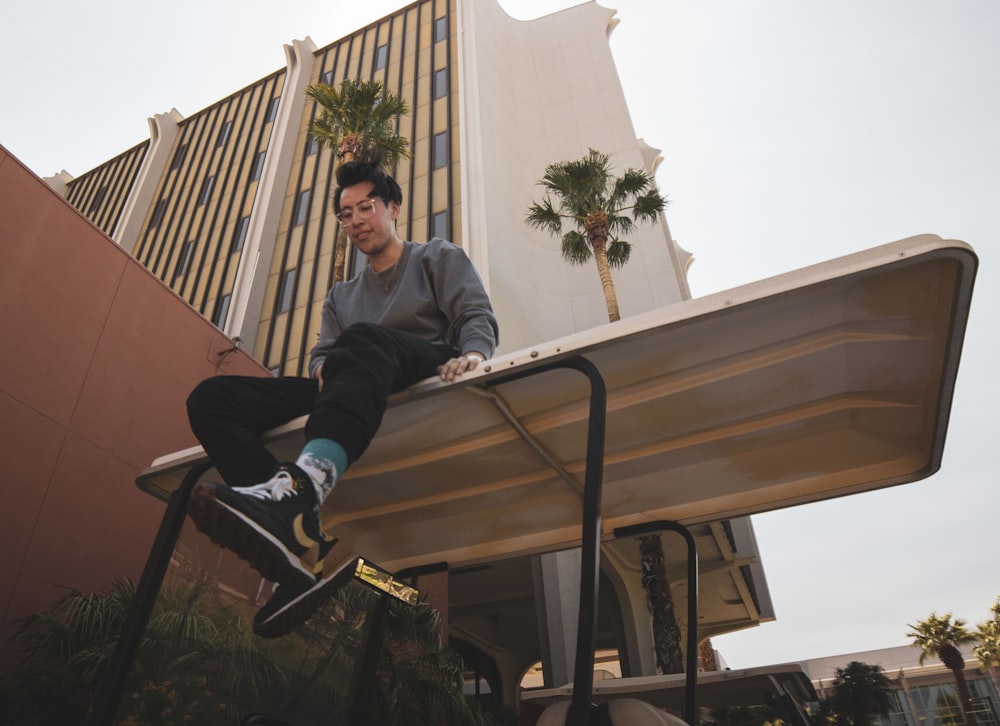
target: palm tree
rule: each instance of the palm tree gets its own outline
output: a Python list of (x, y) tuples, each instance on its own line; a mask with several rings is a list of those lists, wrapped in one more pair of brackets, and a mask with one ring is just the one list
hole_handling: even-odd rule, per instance
[[(478, 704), (463, 694), (463, 663), (458, 653), (442, 644), (439, 613), (422, 600), (416, 606), (389, 599), (384, 634), (377, 655), (375, 677), (372, 683), (356, 684), (356, 666), (368, 644), (371, 625), (369, 621), (383, 595), (365, 587), (353, 585), (339, 590), (313, 617), (299, 634), (310, 640), (323, 635), (334, 638), (322, 667), (340, 672), (339, 680), (352, 690), (330, 714), (332, 723), (347, 723), (353, 715), (359, 688), (366, 698), (359, 704), (364, 712), (364, 723), (377, 723), (386, 726), (421, 726), (432, 724), (436, 726), (488, 726), (496, 723)], [(331, 610), (337, 613), (335, 618), (328, 617)]]
[[(200, 582), (165, 587), (160, 593), (142, 640), (116, 726), (135, 726), (188, 718), (194, 722), (229, 722), (251, 712), (277, 713), (297, 724), (331, 723), (331, 714), (345, 716), (352, 703), (351, 682), (362, 649), (375, 594), (360, 585), (341, 589), (299, 632), (271, 642), (257, 639), (239, 613)], [(52, 610), (25, 618), (13, 641), (23, 654), (22, 662), (5, 687), (0, 699), (11, 724), (58, 726), (84, 722), (117, 641), (135, 593), (133, 582), (122, 578), (101, 594), (67, 593)], [(372, 700), (367, 706), (375, 722), (383, 724), (484, 726), (495, 722), (462, 692), (463, 663), (457, 653), (441, 645), (438, 613), (423, 603), (415, 607), (392, 601)]]
[(881, 665), (870, 665), (853, 660), (843, 668), (837, 668), (832, 685), (832, 693), (829, 704), (835, 713), (850, 720), (854, 726), (869, 726), (872, 714), (887, 715), (891, 704), (889, 680)]
[[(628, 260), (633, 246), (619, 236), (633, 232), (638, 223), (653, 223), (666, 205), (666, 199), (660, 195), (652, 175), (642, 170), (628, 169), (619, 177), (613, 176), (609, 155), (590, 149), (588, 155), (578, 160), (550, 164), (539, 184), (546, 189), (545, 200), (531, 205), (527, 218), (528, 225), (562, 237), (562, 256), (572, 264), (584, 264), (593, 256), (597, 266), (611, 322), (619, 320), (620, 314), (610, 269), (622, 267)], [(563, 220), (575, 227), (563, 234)], [(553, 203), (552, 196), (558, 198), (558, 204)]]
[[(184, 713), (199, 714), (207, 704), (220, 717), (237, 713), (237, 704), (247, 695), (276, 682), (287, 682), (287, 676), (261, 655), (249, 626), (233, 611), (216, 606), (203, 582), (163, 588), (142, 638), (130, 683), (131, 695), (124, 700), (124, 724), (158, 722), (169, 709), (179, 720)], [(62, 724), (79, 722), (90, 707), (109, 663), (136, 590), (129, 579), (118, 579), (104, 592), (91, 594), (69, 591), (51, 610), (24, 618), (13, 640), (23, 654), (22, 662), (10, 684), (8, 696), (13, 712), (26, 723)]]
[(976, 636), (966, 629), (966, 622), (960, 618), (953, 620), (950, 612), (938, 617), (933, 611), (927, 619), (908, 626), (912, 631), (906, 635), (913, 640), (914, 647), (919, 647), (922, 651), (919, 661), (922, 665), (928, 656), (937, 656), (948, 669), (952, 671), (959, 700), (962, 720), (967, 726), (973, 726), (973, 721), (968, 715), (972, 709), (968, 687), (964, 674), (965, 661), (958, 647), (976, 642)]
[[(305, 92), (319, 107), (319, 115), (310, 123), (309, 133), (320, 145), (334, 149), (339, 163), (362, 161), (391, 171), (399, 161), (409, 157), (408, 141), (397, 133), (398, 117), (409, 112), (409, 106), (405, 100), (385, 89), (381, 81), (366, 81), (355, 79), (345, 79), (338, 88), (323, 84), (309, 86)], [(334, 265), (334, 283), (343, 280), (346, 257), (347, 235), (342, 227), (338, 234)]]
[(116, 638), (124, 623), (136, 587), (129, 580), (116, 580), (105, 595), (87, 595), (74, 591), (63, 596), (52, 610), (29, 616), (21, 621), (11, 640), (21, 659), (18, 668), (5, 686), (5, 701), (13, 723), (45, 723), (58, 724), (83, 722), (115, 647)]
[[(669, 581), (665, 567), (665, 560), (661, 537), (658, 533), (638, 537), (640, 554), (641, 580), (646, 596), (646, 604), (652, 620), (653, 642), (657, 665), (663, 674), (680, 673), (684, 671), (684, 655), (681, 647), (682, 635), (676, 620), (675, 608)], [(697, 627), (692, 622), (688, 627)]]
[[(624, 265), (630, 257), (632, 245), (620, 236), (633, 232), (637, 224), (655, 222), (667, 203), (659, 192), (652, 175), (642, 170), (628, 169), (620, 176), (614, 176), (609, 155), (590, 149), (586, 156), (578, 160), (549, 164), (540, 183), (546, 190), (544, 201), (531, 204), (526, 219), (529, 225), (561, 237), (563, 257), (572, 264), (583, 264), (593, 258), (596, 263), (606, 302), (610, 323), (621, 319), (611, 271)], [(662, 673), (675, 673), (684, 671), (680, 629), (676, 623), (672, 596), (664, 565), (664, 557), (660, 535), (654, 534), (639, 538), (642, 578), (647, 597), (647, 607), (653, 619), (653, 635), (657, 664)], [(574, 228), (563, 233), (564, 220)]]
[(980, 663), (980, 667), (983, 672), (990, 674), (995, 684), (1000, 688), (1000, 675), (997, 674), (1000, 667), (1000, 596), (991, 608), (992, 619), (977, 624), (977, 634), (978, 642), (973, 651)]
[(759, 706), (719, 706), (709, 709), (706, 722), (718, 726), (767, 726), (772, 723), (772, 716), (767, 707)]

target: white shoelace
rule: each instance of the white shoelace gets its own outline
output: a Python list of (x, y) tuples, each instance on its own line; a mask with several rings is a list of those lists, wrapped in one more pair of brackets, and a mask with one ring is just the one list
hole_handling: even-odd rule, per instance
[(264, 500), (279, 501), (285, 497), (295, 494), (294, 481), (291, 475), (285, 471), (279, 471), (276, 475), (266, 482), (256, 485), (248, 487), (240, 487), (239, 492), (245, 495)]

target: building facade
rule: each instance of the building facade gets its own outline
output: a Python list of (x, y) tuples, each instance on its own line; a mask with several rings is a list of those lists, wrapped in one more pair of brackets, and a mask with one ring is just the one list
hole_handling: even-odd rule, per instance
[[(522, 222), (547, 163), (582, 156), (590, 147), (609, 153), (620, 167), (655, 168), (658, 153), (635, 137), (606, 39), (617, 23), (613, 12), (591, 2), (529, 22), (512, 20), (496, 3), (425, 0), (410, 5), (321, 49), (308, 38), (286, 45), (287, 66), (186, 118), (173, 110), (150, 119), (151, 138), (77, 178), (50, 179), (77, 208), (227, 334), (239, 338), (267, 368), (287, 374), (299, 374), (318, 330), (320, 305), (332, 281), (332, 248), (338, 225), (330, 205), (335, 157), (330, 149), (319, 149), (307, 132), (317, 108), (303, 93), (308, 84), (338, 84), (346, 78), (376, 79), (408, 102), (412, 113), (399, 119), (399, 133), (409, 139), (413, 155), (395, 170), (406, 200), (398, 228), (402, 237), (419, 241), (440, 235), (463, 247), (481, 272), (505, 324), (502, 350), (511, 350), (606, 322), (604, 303), (592, 269), (566, 267), (555, 241)], [(636, 234), (636, 257), (616, 277), (624, 314), (635, 314), (689, 297), (685, 275), (689, 257), (674, 243), (664, 220)]]
[[(873, 717), (873, 722), (886, 726), (945, 726), (962, 723), (959, 701), (952, 672), (937, 659), (929, 657), (922, 665), (919, 661), (920, 651), (910, 645), (809, 660), (803, 664), (810, 676), (820, 699), (828, 698), (836, 671), (853, 661), (882, 667), (891, 685), (889, 715)], [(969, 688), (975, 722), (981, 726), (996, 726), (1000, 721), (1000, 675), (995, 668), (988, 672), (982, 671), (970, 648), (962, 648), (966, 661), (964, 674)]]
[[(419, 0), (320, 49), (308, 37), (285, 46), (286, 66), (188, 117), (173, 110), (150, 118), (150, 138), (75, 179), (64, 175), (48, 179), (50, 186), (273, 374), (301, 375), (317, 335), (323, 299), (331, 285), (337, 223), (330, 201), (335, 163), (332, 150), (318, 148), (307, 132), (317, 110), (304, 91), (310, 84), (337, 84), (348, 78), (376, 80), (407, 101), (412, 111), (399, 119), (399, 133), (409, 139), (413, 155), (394, 170), (405, 199), (398, 226), (401, 237), (418, 241), (444, 236), (463, 247), (481, 274), (495, 306), (501, 325), (501, 353), (607, 323), (607, 311), (596, 271), (591, 266), (571, 267), (562, 260), (558, 241), (523, 224), (528, 206), (541, 195), (537, 183), (549, 163), (582, 157), (590, 147), (611, 155), (616, 167), (655, 170), (659, 152), (636, 137), (607, 40), (618, 22), (615, 11), (590, 2), (532, 21), (514, 21), (492, 0)], [(546, 685), (561, 685), (571, 677), (576, 599), (572, 580), (580, 571), (574, 553), (558, 553), (451, 576), (448, 620), (452, 636), (468, 644), (467, 654), (485, 654), (497, 674), (490, 688), (514, 699), (522, 675), (537, 661), (544, 660)], [(707, 638), (774, 618), (749, 519), (697, 526), (704, 591), (698, 632)], [(617, 652), (623, 675), (656, 673), (636, 545), (630, 541), (604, 547), (602, 609), (598, 647)], [(614, 276), (623, 317), (690, 298), (685, 274), (691, 258), (674, 241), (662, 214), (657, 224), (636, 230), (632, 261)], [(687, 596), (683, 546), (668, 550), (668, 570), (679, 615)]]

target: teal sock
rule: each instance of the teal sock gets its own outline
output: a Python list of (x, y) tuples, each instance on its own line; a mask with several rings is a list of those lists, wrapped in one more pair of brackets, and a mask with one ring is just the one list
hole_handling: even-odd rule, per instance
[(313, 482), (317, 496), (317, 508), (321, 506), (334, 487), (338, 477), (344, 473), (348, 466), (348, 455), (341, 445), (331, 439), (312, 439), (306, 443), (296, 462), (297, 466), (307, 473)]

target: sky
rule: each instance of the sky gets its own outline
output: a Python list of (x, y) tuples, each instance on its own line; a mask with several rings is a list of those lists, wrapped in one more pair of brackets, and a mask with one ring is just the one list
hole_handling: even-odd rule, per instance
[[(997, 441), (994, 413), (1000, 409), (1000, 298), (996, 265), (1000, 242), (1000, 1), (983, 0), (602, 0), (621, 20), (609, 40), (637, 135), (663, 152), (656, 180), (669, 199), (667, 218), (673, 237), (696, 258), (688, 277), (695, 298), (924, 232), (965, 241), (975, 247), (980, 263), (941, 471), (921, 482), (752, 517), (777, 621), (712, 640), (730, 667), (743, 668), (905, 645), (908, 626), (936, 611), (980, 623), (1000, 591), (1000, 477), (990, 455)], [(65, 170), (77, 176), (149, 137), (147, 117), (175, 108), (186, 117), (285, 65), (282, 45), (309, 35), (320, 48), (405, 4), (399, 0), (281, 0), (183, 0), (150, 4), (121, 0), (38, 0), (8, 8), (0, 32), (0, 143), (41, 177)], [(525, 20), (577, 4), (552, 0), (499, 0), (510, 15)]]

